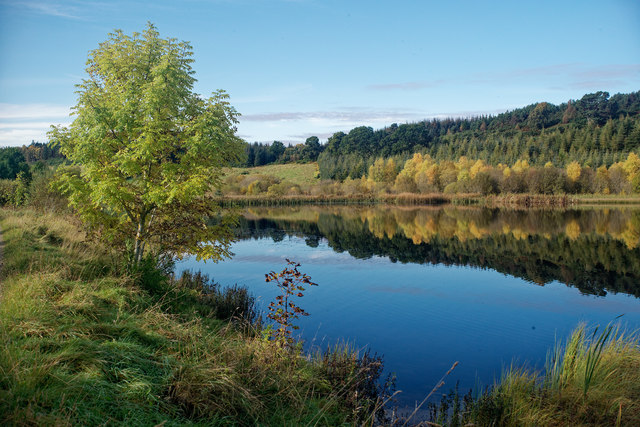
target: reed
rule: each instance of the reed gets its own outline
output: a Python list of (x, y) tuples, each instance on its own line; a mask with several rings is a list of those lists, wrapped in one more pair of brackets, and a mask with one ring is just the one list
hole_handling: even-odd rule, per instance
[(463, 202), (466, 198), (459, 196), (453, 196), (442, 194), (428, 194), (402, 193), (400, 194), (381, 194), (377, 195), (371, 194), (349, 195), (285, 195), (277, 197), (262, 195), (250, 196), (244, 195), (228, 195), (215, 198), (216, 202), (223, 207), (270, 206), (291, 206), (307, 204), (314, 205), (339, 205), (362, 204), (373, 204), (380, 203), (402, 205), (439, 205), (451, 203), (455, 200), (459, 203)]
[(482, 425), (489, 424), (510, 426), (523, 425), (555, 425), (562, 426), (585, 425), (640, 425), (640, 340), (637, 332), (627, 333), (618, 325), (607, 325), (601, 332), (597, 326), (590, 331), (585, 325), (579, 325), (564, 344), (559, 343), (549, 352), (543, 374), (512, 365), (492, 388), (483, 394), (468, 408), (469, 420)]

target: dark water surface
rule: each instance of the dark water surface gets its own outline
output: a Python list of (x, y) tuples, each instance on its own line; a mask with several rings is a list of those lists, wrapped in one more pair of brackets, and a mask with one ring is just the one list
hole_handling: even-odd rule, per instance
[(383, 355), (386, 371), (396, 373), (400, 405), (411, 405), (422, 400), (455, 361), (460, 362), (441, 391), (446, 393), (459, 380), (461, 392), (480, 384), (491, 384), (504, 367), (514, 362), (542, 369), (547, 351), (581, 322), (603, 326), (624, 314), (620, 321), (630, 329), (640, 328), (640, 209), (510, 210), (472, 208), (295, 207), (291, 208), (253, 208), (243, 213), (238, 232), (240, 239), (233, 247), (234, 258), (217, 264), (185, 260), (178, 265), (178, 270), (200, 269), (221, 284), (245, 284), (258, 299), (263, 310), (276, 295), (275, 287), (264, 282), (264, 273), (283, 269), (287, 257), (302, 264), (299, 270), (310, 275), (319, 286), (308, 289), (298, 303), (311, 315), (298, 321), (307, 346), (324, 346), (343, 340)]

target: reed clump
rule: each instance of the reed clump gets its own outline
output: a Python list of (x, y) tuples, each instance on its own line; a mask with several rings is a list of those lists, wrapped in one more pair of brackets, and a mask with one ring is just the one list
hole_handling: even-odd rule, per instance
[(565, 343), (559, 343), (549, 352), (544, 372), (539, 373), (515, 364), (505, 370), (497, 383), (473, 399), (468, 395), (461, 401), (456, 389), (454, 403), (459, 408), (452, 412), (443, 411), (451, 406), (451, 395), (444, 406), (432, 405), (431, 417), (437, 424), (450, 426), (469, 425), (523, 426), (553, 425), (558, 426), (617, 426), (640, 425), (640, 338), (637, 332), (627, 332), (618, 325), (609, 325), (602, 329), (597, 327), (589, 329), (584, 325), (579, 325)]

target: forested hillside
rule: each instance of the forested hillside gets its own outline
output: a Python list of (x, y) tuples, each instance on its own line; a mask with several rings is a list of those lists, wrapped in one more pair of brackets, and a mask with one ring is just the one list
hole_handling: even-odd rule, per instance
[(596, 168), (602, 165), (608, 166), (627, 158), (629, 152), (637, 151), (640, 147), (640, 92), (610, 96), (606, 91), (583, 96), (580, 100), (572, 101), (558, 105), (542, 102), (494, 116), (483, 116), (471, 118), (437, 119), (399, 125), (395, 124), (375, 131), (370, 127), (356, 127), (348, 133), (338, 132), (330, 137), (318, 159), (321, 178), (332, 179), (358, 178), (365, 175), (376, 158), (397, 156), (400, 164), (416, 152), (430, 155), (435, 161), (456, 160), (463, 156), (495, 165), (501, 163), (512, 165), (519, 160), (525, 160), (532, 165), (543, 165), (548, 162), (561, 167), (575, 161), (584, 166)]

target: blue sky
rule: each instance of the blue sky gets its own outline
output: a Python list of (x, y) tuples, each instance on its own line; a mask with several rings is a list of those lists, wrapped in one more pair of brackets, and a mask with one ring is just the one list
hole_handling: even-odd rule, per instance
[(32, 140), (45, 141), (49, 124), (70, 123), (69, 108), (76, 103), (75, 86), (83, 78), (87, 54), (117, 28), (129, 33), (143, 30), (149, 20), (157, 26), (161, 36), (190, 41), (195, 51), (196, 92), (206, 95), (219, 88), (228, 91), (232, 103), (241, 114), (238, 134), (249, 141), (298, 143), (315, 134), (324, 140), (334, 132), (362, 125), (377, 127), (437, 117), (493, 114), (540, 101), (559, 103), (602, 89), (612, 94), (640, 90), (640, 2), (634, 0), (483, 1), (267, 0), (96, 1), (0, 0), (0, 146), (28, 144)]

